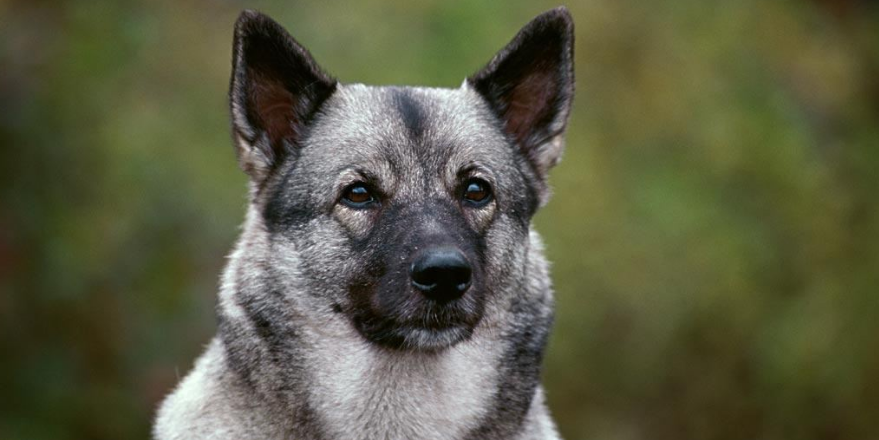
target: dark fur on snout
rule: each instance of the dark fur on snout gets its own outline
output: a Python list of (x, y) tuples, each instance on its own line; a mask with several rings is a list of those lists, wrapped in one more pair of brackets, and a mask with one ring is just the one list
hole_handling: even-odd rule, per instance
[[(351, 313), (355, 327), (369, 340), (392, 348), (435, 349), (449, 346), (468, 338), (482, 317), (488, 287), (484, 281), (485, 240), (463, 220), (452, 204), (444, 201), (416, 205), (412, 207), (392, 206), (382, 213), (382, 218), (366, 237), (355, 240), (353, 249), (364, 256), (361, 261), (367, 262), (362, 276), (354, 279), (349, 290), (352, 308)], [(462, 252), (473, 267), (471, 286), (461, 298), (444, 303), (429, 298), (411, 286), (411, 267), (420, 250), (443, 245), (449, 246)], [(440, 217), (437, 229), (432, 231), (418, 226)]]
[[(163, 403), (154, 431), (156, 438), (287, 439), (383, 438), (392, 439), (557, 439), (539, 381), (540, 367), (552, 320), (552, 292), (541, 242), (530, 221), (549, 196), (547, 174), (562, 156), (564, 131), (573, 95), (573, 23), (568, 11), (560, 7), (534, 18), (483, 68), (468, 78), (460, 88), (382, 87), (340, 83), (320, 68), (306, 49), (270, 18), (255, 12), (243, 12), (235, 27), (230, 103), (233, 135), (239, 164), (251, 179), (247, 218), (219, 289), (219, 333), (179, 388)], [(447, 278), (426, 285), (414, 278), (416, 274)], [(433, 286), (456, 289), (439, 295)]]

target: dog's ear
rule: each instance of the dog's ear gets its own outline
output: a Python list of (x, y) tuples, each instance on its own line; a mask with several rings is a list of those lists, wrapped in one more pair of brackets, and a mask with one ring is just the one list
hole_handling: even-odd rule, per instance
[(244, 11), (238, 19), (235, 28), (233, 52), (233, 70), (230, 89), (230, 100), (233, 134), (240, 166), (255, 181), (260, 182), (287, 155), (297, 147), (305, 126), (320, 106), (335, 90), (337, 81), (322, 71), (308, 51), (292, 38), (281, 26), (265, 15), (252, 11)]
[(467, 83), (483, 97), (502, 122), (507, 133), (531, 162), (541, 178), (545, 179), (549, 169), (559, 161), (564, 145), (562, 134), (565, 128), (573, 96), (574, 79), (573, 66), (573, 46), (574, 42), (573, 21), (566, 8), (560, 7), (540, 15), (524, 26), (514, 38), (479, 72), (468, 78)]

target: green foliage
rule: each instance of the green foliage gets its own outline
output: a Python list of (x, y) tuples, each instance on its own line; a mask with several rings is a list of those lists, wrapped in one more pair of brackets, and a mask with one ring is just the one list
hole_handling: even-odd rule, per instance
[[(865, 2), (794, 1), (662, 2), (595, 0), (569, 4), (577, 24), (577, 93), (565, 160), (552, 176), (556, 195), (536, 220), (553, 262), (559, 311), (545, 371), (549, 402), (564, 435), (572, 439), (866, 439), (879, 435), (879, 50), (879, 11)], [(543, 2), (366, 1), (346, 3), (159, 1), (146, 3), (82, 0), (57, 3), (0, 0), (0, 341), (0, 439), (144, 438), (156, 403), (186, 371), (214, 331), (213, 308), (217, 279), (244, 212), (245, 178), (236, 168), (229, 136), (226, 105), (232, 25), (242, 7), (260, 8), (280, 21), (343, 81), (454, 86), (484, 63), (526, 20), (555, 4)]]

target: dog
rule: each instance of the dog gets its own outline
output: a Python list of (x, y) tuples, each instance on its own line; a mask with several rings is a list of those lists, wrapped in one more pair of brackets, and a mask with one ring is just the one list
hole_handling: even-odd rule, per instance
[(532, 216), (549, 198), (547, 175), (563, 154), (563, 137), (573, 97), (573, 20), (562, 6), (537, 16), (483, 67), (456, 89), (341, 84), (322, 70), (307, 51), (278, 24), (259, 12), (243, 11), (235, 26), (230, 102), (233, 138), (240, 166), (249, 177), (249, 204), (242, 232), (222, 276), (218, 306), (218, 332), (190, 372), (160, 406), (152, 434), (158, 439), (558, 439), (540, 382), (541, 363), (553, 319), (552, 288), (540, 238), (531, 225)]

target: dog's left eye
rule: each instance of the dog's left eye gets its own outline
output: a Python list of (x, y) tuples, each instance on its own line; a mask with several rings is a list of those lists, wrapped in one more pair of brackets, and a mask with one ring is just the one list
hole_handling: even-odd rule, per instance
[(375, 198), (365, 184), (361, 183), (355, 183), (347, 188), (344, 193), (342, 199), (345, 204), (353, 208), (364, 208), (375, 202)]
[(491, 192), (489, 184), (482, 179), (474, 178), (469, 180), (465, 184), (465, 188), (463, 196), (464, 200), (473, 206), (478, 207), (484, 206), (486, 204), (491, 200)]

